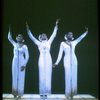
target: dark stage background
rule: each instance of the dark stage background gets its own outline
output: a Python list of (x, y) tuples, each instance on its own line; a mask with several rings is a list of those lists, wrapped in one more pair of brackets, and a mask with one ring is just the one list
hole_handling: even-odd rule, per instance
[[(36, 38), (38, 38), (38, 35), (43, 32), (47, 33), (47, 34), (49, 38), (52, 33), (55, 25), (56, 19), (60, 18), (61, 19), (59, 23), (59, 29), (56, 37), (52, 44), (51, 49), (51, 53), (53, 61), (53, 63), (55, 62), (58, 55), (59, 48), (60, 44), (60, 42), (64, 40), (64, 34), (69, 31), (71, 31), (74, 33), (74, 37), (76, 38), (81, 35), (85, 31), (85, 27), (88, 27), (89, 31), (88, 35), (77, 45), (76, 50), (76, 54), (78, 61), (78, 94), (82, 93), (83, 94), (90, 94), (94, 96), (98, 97), (98, 7), (97, 3), (98, 4), (97, 0), (3, 0), (3, 31), (3, 93), (11, 93), (12, 84), (11, 67), (12, 60), (13, 54), (13, 47), (10, 43), (7, 38), (9, 26), (10, 23), (11, 27), (11, 31), (14, 40), (18, 33), (20, 33), (24, 35), (25, 41), (28, 47), (30, 57), (27, 66), (25, 81), (25, 93), (31, 93), (35, 94), (39, 93), (38, 88), (39, 88), (38, 77), (38, 62), (39, 52), (37, 47), (29, 38), (26, 31), (26, 27), (25, 24), (27, 20), (31, 30)], [(58, 66), (54, 70), (53, 68), (52, 81), (52, 93), (55, 94), (60, 94), (64, 93), (64, 74), (63, 61), (62, 59)]]

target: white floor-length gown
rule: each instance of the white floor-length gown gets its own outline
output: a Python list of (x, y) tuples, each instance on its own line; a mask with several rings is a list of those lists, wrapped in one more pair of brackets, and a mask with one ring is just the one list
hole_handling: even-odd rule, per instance
[(25, 70), (23, 71), (21, 71), (21, 67), (24, 66), (26, 67), (29, 57), (29, 55), (28, 48), (25, 44), (21, 47), (18, 46), (18, 43), (17, 43), (13, 40), (10, 32), (8, 34), (8, 40), (10, 41), (14, 48), (13, 51), (14, 57), (13, 55), (12, 66), (12, 90), (15, 91), (16, 94), (23, 95), (24, 91), (24, 87), (25, 75)]
[(47, 94), (51, 94), (51, 86), (52, 72), (52, 58), (50, 52), (50, 50), (52, 42), (56, 36), (58, 28), (57, 25), (56, 25), (52, 34), (49, 40), (45, 40), (41, 42), (35, 38), (32, 34), (30, 30), (29, 29), (28, 34), (30, 38), (38, 47), (40, 53), (38, 62), (39, 74), (39, 93), (42, 95)]
[(77, 93), (77, 68), (78, 64), (75, 52), (75, 48), (78, 43), (86, 36), (87, 32), (86, 30), (86, 32), (81, 35), (81, 36), (74, 40), (69, 43), (72, 45), (69, 45), (65, 42), (61, 42), (59, 52), (58, 57), (55, 63), (55, 64), (59, 65), (58, 64), (60, 61), (62, 57), (64, 51), (64, 60), (63, 60), (65, 72), (65, 92), (66, 96), (71, 96), (72, 93), (73, 95)]

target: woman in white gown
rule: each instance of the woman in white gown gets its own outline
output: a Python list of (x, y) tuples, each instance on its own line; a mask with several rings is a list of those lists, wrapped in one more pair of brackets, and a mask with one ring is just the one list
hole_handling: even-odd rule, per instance
[(71, 32), (67, 32), (69, 33), (65, 34), (65, 41), (63, 42), (61, 42), (59, 52), (58, 57), (54, 65), (52, 66), (54, 67), (58, 65), (62, 57), (64, 51), (64, 59), (63, 64), (64, 62), (65, 76), (65, 93), (66, 97), (73, 97), (73, 94), (74, 96), (77, 92), (77, 68), (78, 64), (75, 52), (75, 48), (78, 43), (87, 35), (88, 31), (88, 29), (86, 29), (86, 33), (85, 31), (81, 36), (74, 40), (73, 35), (73, 33)]
[(13, 55), (12, 66), (12, 95), (13, 93), (14, 97), (18, 97), (16, 96), (21, 97), (24, 93), (24, 88), (25, 74), (25, 69), (29, 58), (29, 54), (27, 45), (24, 44), (24, 40), (22, 34), (18, 34), (17, 38), (16, 36), (16, 41), (18, 42), (15, 42), (12, 38), (11, 31), (10, 33), (10, 29), (9, 27), (8, 38), (8, 39), (13, 46), (14, 47), (13, 51), (14, 57)]
[(57, 19), (56, 24), (54, 30), (50, 38), (51, 39), (48, 39), (46, 34), (44, 33), (40, 34), (39, 36), (39, 40), (34, 37), (31, 32), (29, 28), (28, 24), (26, 24), (27, 30), (27, 34), (28, 32), (29, 37), (38, 47), (40, 53), (38, 62), (39, 72), (39, 90), (40, 96), (47, 96), (47, 94), (51, 94), (51, 85), (52, 71), (52, 60), (50, 52), (51, 45), (53, 41), (56, 36), (58, 28), (58, 21)]

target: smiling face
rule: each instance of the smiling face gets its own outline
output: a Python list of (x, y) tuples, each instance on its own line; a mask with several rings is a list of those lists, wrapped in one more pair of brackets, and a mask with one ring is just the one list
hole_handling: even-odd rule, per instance
[(39, 40), (41, 41), (48, 40), (47, 35), (45, 33), (41, 33), (43, 34), (39, 35)]
[(16, 40), (19, 44), (20, 43), (24, 41), (22, 34), (18, 34), (17, 38), (16, 36)]
[(72, 32), (68, 32), (67, 34), (67, 38), (73, 38), (73, 33)]
[(68, 32), (66, 35), (67, 40), (73, 40), (74, 38), (73, 37), (73, 33), (72, 32)]

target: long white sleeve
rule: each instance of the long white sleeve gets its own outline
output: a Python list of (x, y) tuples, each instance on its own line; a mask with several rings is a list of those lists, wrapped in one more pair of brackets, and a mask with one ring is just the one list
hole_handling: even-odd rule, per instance
[(77, 44), (87, 35), (88, 31), (85, 32), (75, 40), (74, 39), (75, 43), (76, 44)]
[(58, 27), (57, 24), (54, 28), (53, 32), (49, 40), (48, 40), (50, 44), (51, 44), (54, 39), (55, 38), (57, 34)]
[(25, 61), (24, 66), (26, 66), (29, 59), (29, 52), (27, 46), (25, 44), (24, 48), (25, 54)]
[(41, 44), (40, 43), (40, 41), (39, 41), (33, 36), (31, 31), (29, 30), (28, 29), (28, 34), (30, 39), (37, 45)]
[(14, 47), (15, 44), (17, 43), (12, 39), (11, 32), (8, 32), (8, 39)]
[(63, 53), (63, 46), (61, 42), (60, 47), (57, 60), (56, 60), (55, 64), (58, 65), (62, 57)]

